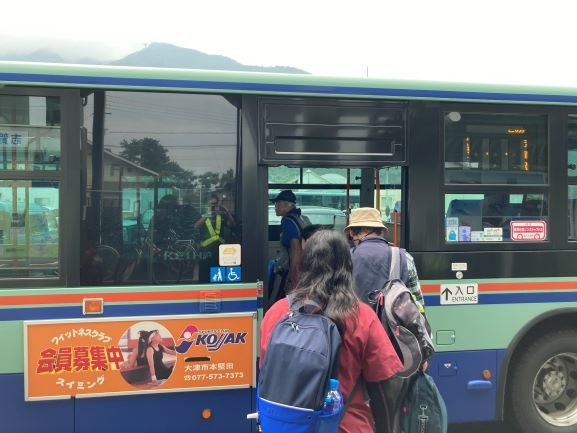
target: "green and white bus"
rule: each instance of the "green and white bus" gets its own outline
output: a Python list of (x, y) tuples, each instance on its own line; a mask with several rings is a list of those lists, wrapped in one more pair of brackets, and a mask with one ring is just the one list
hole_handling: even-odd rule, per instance
[[(44, 432), (73, 433), (142, 431), (201, 432), (255, 432), (257, 427), (245, 415), (254, 411), (259, 320), (269, 299), (268, 269), (279, 248), (277, 218), (269, 210), (269, 197), (282, 189), (292, 189), (309, 215), (340, 230), (352, 207), (380, 206), (392, 240), (412, 253), (416, 261), (437, 351), (429, 368), (447, 402), (450, 423), (508, 419), (517, 423), (523, 433), (577, 433), (577, 89), (340, 78), (297, 75), (0, 62), (0, 330), (4, 337), (0, 368), (0, 416), (5, 430), (14, 433)], [(160, 332), (171, 375), (159, 382), (135, 361), (144, 332)]]

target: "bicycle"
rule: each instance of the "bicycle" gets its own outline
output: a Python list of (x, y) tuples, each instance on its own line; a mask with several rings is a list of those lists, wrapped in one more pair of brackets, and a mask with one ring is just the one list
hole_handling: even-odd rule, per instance
[(141, 248), (136, 248), (136, 259), (121, 259), (115, 273), (115, 278), (117, 282), (124, 283), (129, 281), (137, 269), (143, 269), (146, 280), (154, 282), (156, 284), (169, 284), (178, 283), (188, 270), (192, 268), (193, 276), (198, 256), (198, 252), (196, 242), (191, 239), (184, 240), (178, 239), (175, 230), (169, 230), (167, 235), (163, 242), (166, 246), (163, 248), (159, 247), (153, 240), (149, 232), (145, 239)]

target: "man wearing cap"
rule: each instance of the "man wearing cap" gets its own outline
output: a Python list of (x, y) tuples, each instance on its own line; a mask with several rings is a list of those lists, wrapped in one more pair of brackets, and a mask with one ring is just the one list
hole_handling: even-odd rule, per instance
[(296, 207), (296, 195), (290, 190), (283, 190), (271, 201), (275, 206), (276, 215), (282, 217), (281, 222), (281, 243), (282, 251), (275, 268), (276, 272), (282, 276), (281, 285), (280, 289), (289, 292), (294, 288), (294, 284), (296, 284), (302, 248), (301, 242), (303, 229), (311, 224), (309, 219), (305, 216), (301, 214), (301, 210)]
[[(368, 302), (368, 297), (371, 292), (382, 289), (389, 278), (391, 258), (391, 249), (384, 237), (387, 229), (383, 223), (380, 211), (374, 208), (365, 207), (352, 210), (350, 223), (345, 229), (348, 237), (356, 245), (351, 249), (353, 264), (353, 276), (357, 293), (363, 302)], [(407, 288), (411, 291), (420, 311), (424, 313), (424, 303), (417, 272), (412, 256), (403, 249), (401, 249), (400, 275)]]

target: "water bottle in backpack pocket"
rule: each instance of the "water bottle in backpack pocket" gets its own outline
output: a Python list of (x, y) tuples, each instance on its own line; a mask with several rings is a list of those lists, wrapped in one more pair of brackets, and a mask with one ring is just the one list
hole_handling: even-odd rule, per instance
[(342, 395), (338, 387), (338, 380), (331, 378), (331, 385), (323, 404), (321, 410), (314, 410), (275, 403), (259, 397), (257, 402), (258, 408), (258, 417), (262, 433), (336, 433), (338, 430), (338, 426), (343, 414), (343, 410), (344, 404)]
[(322, 411), (323, 415), (332, 415), (341, 412), (343, 407), (343, 398), (341, 393), (339, 389), (339, 383), (337, 379), (330, 379), (329, 384), (329, 390), (325, 398)]

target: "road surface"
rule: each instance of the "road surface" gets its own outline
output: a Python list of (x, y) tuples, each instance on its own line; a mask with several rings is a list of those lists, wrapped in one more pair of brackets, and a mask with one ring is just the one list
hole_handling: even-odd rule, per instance
[(481, 423), (455, 424), (449, 426), (448, 433), (518, 433), (518, 431), (513, 429), (512, 427), (504, 423), (498, 422), (485, 422)]

